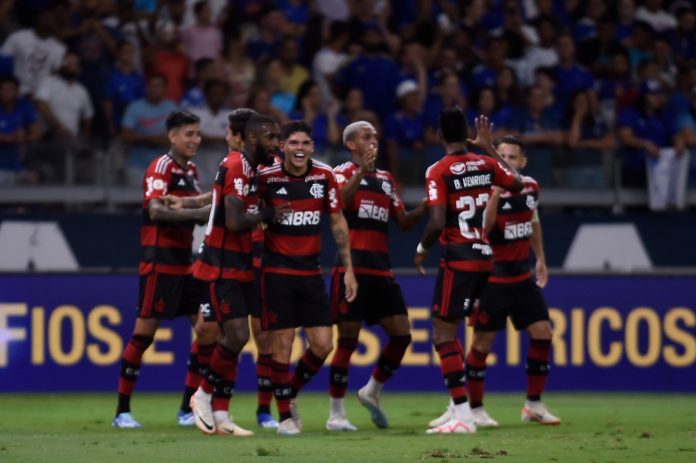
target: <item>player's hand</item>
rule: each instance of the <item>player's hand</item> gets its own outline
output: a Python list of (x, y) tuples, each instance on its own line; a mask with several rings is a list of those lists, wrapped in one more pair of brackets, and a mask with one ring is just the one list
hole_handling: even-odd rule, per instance
[(535, 267), (536, 279), (536, 283), (539, 288), (544, 288), (548, 281), (548, 271), (545, 262), (541, 261), (537, 261)]
[(349, 303), (353, 302), (357, 296), (358, 286), (356, 278), (352, 270), (346, 270), (344, 276), (345, 296), (345, 300)]
[(183, 208), (183, 198), (177, 196), (171, 195), (165, 195), (161, 197), (162, 202), (163, 200), (164, 205), (172, 209), (179, 209)]
[(378, 151), (377, 147), (368, 150), (363, 156), (360, 162), (360, 173), (366, 174), (372, 171), (374, 167), (374, 163), (377, 157), (377, 153)]
[(427, 258), (427, 251), (425, 252), (416, 252), (416, 254), (414, 260), (414, 264), (421, 275), (425, 275), (426, 273), (425, 269), (423, 266), (424, 263)]
[(284, 217), (292, 211), (289, 203), (284, 203), (274, 208), (274, 220), (277, 222), (281, 221)]
[(491, 149), (493, 142), (493, 137), (492, 133), (493, 129), (493, 125), (490, 121), (488, 117), (484, 115), (481, 115), (475, 119), (476, 139), (467, 139), (467, 143), (468, 143), (487, 152)]

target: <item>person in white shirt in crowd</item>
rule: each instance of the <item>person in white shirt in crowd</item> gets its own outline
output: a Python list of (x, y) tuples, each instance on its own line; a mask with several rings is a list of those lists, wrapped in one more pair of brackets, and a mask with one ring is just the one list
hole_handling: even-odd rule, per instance
[(664, 2), (661, 0), (644, 0), (643, 5), (636, 9), (635, 19), (648, 23), (658, 32), (664, 32), (676, 28), (677, 24), (675, 16), (666, 11), (662, 8)]
[[(81, 68), (79, 56), (73, 52), (67, 52), (64, 57), (57, 74), (45, 77), (38, 86), (34, 95), (34, 99), (40, 116), (46, 128), (44, 139), (45, 145), (36, 152), (45, 168), (41, 172), (45, 180), (56, 180), (62, 177), (55, 178), (55, 174), (63, 174), (70, 176), (76, 173), (69, 170), (63, 173), (62, 169), (64, 156), (70, 152), (74, 157), (88, 150), (87, 141), (90, 135), (94, 109), (86, 88), (78, 80)], [(46, 162), (50, 167), (46, 169)]]
[(66, 46), (54, 37), (55, 25), (51, 9), (39, 10), (34, 18), (33, 28), (21, 29), (11, 34), (3, 44), (0, 53), (12, 57), (14, 61), (14, 73), (20, 83), (20, 95), (30, 95), (34, 93), (42, 79), (48, 76), (60, 67), (66, 51)]
[(330, 103), (338, 101), (337, 100), (332, 90), (332, 79), (334, 75), (338, 70), (346, 61), (348, 57), (344, 50), (349, 38), (348, 27), (346, 23), (337, 21), (330, 24), (327, 42), (317, 53), (313, 61), (312, 70), (314, 80), (320, 88), (322, 100), (322, 105), (326, 108)]

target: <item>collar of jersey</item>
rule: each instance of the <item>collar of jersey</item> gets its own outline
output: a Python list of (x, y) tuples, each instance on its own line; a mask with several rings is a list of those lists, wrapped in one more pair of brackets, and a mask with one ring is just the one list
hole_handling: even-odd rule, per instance
[(174, 157), (172, 156), (171, 151), (168, 151), (166, 154), (172, 161), (177, 166), (186, 171), (187, 169), (188, 171), (188, 162), (187, 160), (186, 165), (182, 166), (178, 163)]
[(446, 154), (449, 156), (450, 155), (465, 155), (469, 154), (469, 150), (468, 152), (465, 148), (464, 150), (460, 150), (450, 153)]
[[(367, 172), (367, 175), (374, 174), (377, 172), (377, 168), (375, 166), (371, 171)], [(351, 160), (350, 162), (357, 168), (359, 169), (360, 167), (360, 165), (354, 161)]]
[(312, 169), (312, 160), (311, 158), (308, 162), (307, 166), (307, 170), (304, 174), (300, 175), (295, 175), (288, 172), (285, 167), (284, 162), (281, 163), (281, 168), (284, 173), (288, 176), (294, 178), (302, 178), (308, 175), (309, 173)]

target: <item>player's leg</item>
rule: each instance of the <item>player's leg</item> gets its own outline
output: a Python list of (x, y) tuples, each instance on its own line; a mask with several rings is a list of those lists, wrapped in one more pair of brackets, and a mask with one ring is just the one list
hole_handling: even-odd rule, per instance
[(475, 329), (471, 347), (465, 358), (465, 369), (468, 386), (468, 395), (473, 417), (477, 427), (494, 427), (498, 426), (497, 421), (490, 417), (484, 407), (483, 402), (485, 383), (486, 367), (487, 369), (486, 361), (487, 357), (491, 351), (496, 335), (496, 331), (477, 331)]
[(295, 328), (289, 328), (279, 329), (270, 331), (271, 335), (273, 356), (272, 354), (271, 378), (274, 394), (279, 415), (279, 420), (278, 433), (286, 435), (298, 434), (301, 428), (300, 423), (297, 423), (293, 418), (291, 410), (291, 402), (292, 394), (290, 367), (289, 365), (295, 334)]
[(257, 351), (256, 371), (257, 381), (257, 408), (256, 413), (258, 426), (262, 428), (270, 428), (274, 429), (278, 427), (278, 423), (273, 417), (271, 413), (270, 406), (273, 395), (273, 388), (271, 380), (272, 345), (270, 332), (261, 330), (261, 322), (259, 316), (251, 316), (251, 322), (252, 332)]
[(338, 337), (337, 346), (331, 363), (329, 376), (330, 414), (326, 424), (326, 429), (331, 431), (338, 430), (346, 430), (351, 431), (358, 429), (348, 421), (345, 410), (344, 399), (348, 384), (348, 376), (350, 359), (357, 347), (359, 334), (361, 329), (361, 322), (357, 321), (343, 321), (338, 323)]
[(131, 416), (130, 400), (139, 374), (142, 361), (142, 357), (145, 351), (152, 343), (156, 332), (159, 326), (159, 319), (153, 318), (142, 318), (138, 317), (136, 320), (134, 330), (122, 354), (119, 380), (118, 385), (118, 401), (116, 413), (112, 425), (119, 428), (137, 428), (142, 426)]
[(320, 370), (326, 359), (333, 349), (333, 332), (331, 326), (304, 327), (305, 335), (308, 343), (308, 347), (303, 354), (296, 366), (292, 380), (292, 398), (295, 398), (299, 392), (316, 374)]
[(554, 425), (560, 423), (560, 419), (549, 412), (541, 399), (546, 383), (549, 370), (549, 363), (552, 333), (551, 323), (547, 320), (543, 320), (534, 323), (527, 327), (530, 343), (525, 367), (527, 375), (527, 395), (521, 416), (524, 421), (535, 421), (543, 424)]
[(234, 390), (236, 381), (238, 356), (249, 339), (248, 316), (248, 299), (244, 284), (235, 280), (218, 280), (210, 284), (210, 294), (212, 306), (221, 325), (222, 334), (212, 354), (209, 371), (206, 377), (202, 378), (200, 386), (192, 398), (191, 405), (194, 412), (196, 424), (202, 432), (209, 434), (218, 433), (245, 436), (253, 433), (235, 425), (229, 419), (228, 412), (229, 400)]

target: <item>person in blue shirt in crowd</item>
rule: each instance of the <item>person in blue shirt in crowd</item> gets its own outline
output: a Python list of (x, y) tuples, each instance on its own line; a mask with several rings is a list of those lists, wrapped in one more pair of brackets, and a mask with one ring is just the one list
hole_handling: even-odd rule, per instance
[(194, 85), (187, 90), (182, 98), (180, 105), (183, 109), (199, 108), (205, 106), (206, 102), (204, 92), (204, 88), (207, 81), (215, 77), (216, 67), (214, 60), (204, 57), (196, 60), (194, 64), (195, 80)]
[(687, 64), (688, 60), (692, 60), (696, 59), (696, 9), (683, 7), (678, 9), (676, 13), (677, 23), (677, 28), (667, 34), (675, 54), (678, 64)]
[(503, 128), (509, 126), (509, 121), (513, 114), (514, 108), (510, 106), (501, 106), (494, 88), (487, 86), (478, 90), (474, 95), (472, 99), (472, 103), (467, 113), (467, 117), (470, 124), (473, 124), (474, 119), (482, 115), (487, 116), (493, 127), (493, 133), (494, 139), (502, 137), (505, 134)]
[(647, 183), (646, 168), (646, 159), (657, 159), (660, 155), (660, 149), (674, 145), (677, 125), (676, 115), (663, 114), (662, 109), (665, 103), (665, 96), (659, 83), (655, 81), (647, 81), (641, 87), (641, 93), (635, 106), (628, 107), (620, 113), (617, 122), (618, 138), (622, 146), (622, 182), (624, 186), (630, 187), (645, 188)]
[(558, 37), (556, 48), (559, 60), (559, 64), (555, 67), (556, 79), (556, 92), (557, 100), (563, 110), (571, 97), (574, 93), (580, 90), (589, 91), (593, 91), (594, 85), (594, 80), (591, 73), (581, 66), (576, 63), (575, 55), (576, 51), (575, 42), (571, 34), (562, 34)]
[(681, 113), (678, 117), (677, 126), (688, 150), (691, 158), (689, 166), (689, 184), (692, 186), (696, 186), (696, 87), (690, 92), (690, 103), (687, 111)]
[(607, 172), (604, 160), (604, 154), (614, 150), (617, 145), (613, 134), (598, 112), (598, 107), (595, 99), (591, 98), (586, 90), (579, 90), (571, 98), (567, 105), (564, 120), (564, 128), (566, 132), (568, 149), (565, 161), (570, 165), (566, 167), (563, 185), (572, 188), (588, 188), (597, 189), (606, 188), (608, 183)]
[(309, 124), (312, 128), (312, 137), (315, 147), (316, 157), (321, 157), (327, 155), (326, 150), (328, 147), (337, 145), (340, 140), (341, 134), (336, 119), (338, 108), (337, 104), (330, 104), (325, 113), (321, 107), (321, 92), (317, 83), (310, 79), (302, 84), (298, 92), (294, 110), (289, 114), (289, 119), (294, 120), (303, 120)]
[(126, 108), (129, 104), (138, 99), (143, 97), (145, 92), (145, 83), (143, 77), (135, 68), (134, 55), (134, 48), (132, 44), (126, 41), (120, 41), (117, 46), (116, 51), (116, 61), (115, 66), (112, 71), (106, 84), (104, 107), (104, 112), (108, 125), (110, 135), (114, 136), (120, 131), (122, 118)]
[(384, 127), (384, 137), (386, 144), (387, 157), (389, 164), (389, 170), (397, 183), (415, 183), (422, 178), (425, 165), (423, 149), (424, 124), (421, 101), (418, 86), (415, 81), (407, 80), (398, 85), (396, 92), (399, 110), (392, 114), (386, 119)]
[(452, 70), (445, 70), (441, 73), (440, 82), (432, 90), (433, 95), (427, 100), (423, 114), (424, 134), (426, 144), (425, 165), (428, 166), (441, 159), (444, 153), (441, 142), (437, 133), (439, 126), (439, 117), (441, 110), (447, 107), (457, 106), (463, 109), (467, 108), (466, 90), (456, 73)]
[(37, 114), (30, 100), (25, 98), (19, 99), (19, 82), (14, 76), (10, 75), (0, 78), (0, 186), (12, 185), (22, 181), (32, 182), (30, 178), (24, 175), (25, 167), (22, 162), (23, 152), (26, 148), (26, 143), (38, 140), (40, 133)]
[(398, 81), (398, 68), (394, 60), (389, 56), (381, 53), (384, 41), (379, 27), (376, 23), (368, 22), (363, 25), (363, 33), (362, 40), (363, 52), (350, 62), (338, 73), (335, 83), (339, 88), (358, 87), (362, 92), (366, 108), (376, 112), (381, 120), (385, 120), (393, 108), (395, 93)]
[(557, 163), (556, 159), (560, 148), (564, 142), (564, 136), (560, 126), (560, 122), (557, 112), (545, 107), (544, 96), (540, 87), (533, 85), (527, 91), (526, 106), (516, 110), (508, 122), (508, 127), (510, 133), (518, 136), (527, 147), (526, 152), (530, 162), (526, 172), (542, 186), (550, 186), (553, 182), (553, 169)]
[(140, 185), (143, 178), (143, 173), (151, 161), (157, 156), (165, 153), (170, 143), (166, 135), (165, 122), (168, 114), (178, 108), (174, 102), (165, 98), (166, 79), (163, 75), (154, 74), (148, 78), (147, 83), (145, 97), (135, 101), (127, 107), (122, 122), (122, 140), (130, 145), (127, 156), (125, 170), (127, 184)]
[(483, 62), (474, 68), (471, 77), (471, 86), (472, 90), (485, 86), (495, 86), (496, 82), (497, 74), (506, 65), (505, 60), (507, 46), (504, 40), (500, 37), (492, 37), (488, 36), (486, 40), (483, 57)]

